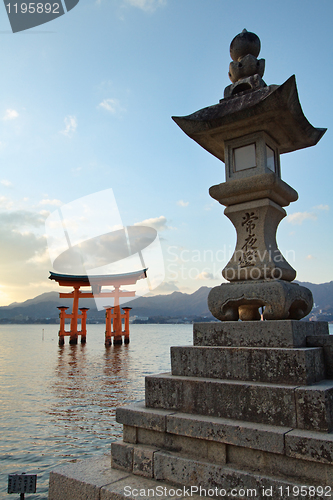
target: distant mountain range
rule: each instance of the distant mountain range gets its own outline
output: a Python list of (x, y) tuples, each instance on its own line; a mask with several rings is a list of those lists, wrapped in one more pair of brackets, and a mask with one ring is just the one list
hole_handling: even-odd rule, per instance
[[(128, 306), (132, 307), (131, 316), (135, 315), (139, 318), (144, 318), (185, 319), (190, 321), (199, 318), (209, 320), (213, 319), (207, 307), (207, 299), (210, 288), (201, 286), (196, 292), (189, 294), (174, 292), (168, 295), (160, 295), (149, 297), (140, 297), (130, 302)], [(55, 322), (59, 315), (57, 306), (64, 305), (71, 307), (71, 300), (59, 299), (58, 292), (47, 292), (21, 303), (13, 303), (7, 306), (0, 307), (0, 323), (17, 323), (40, 322)], [(310, 289), (314, 298), (315, 307), (312, 314), (316, 315), (317, 319), (333, 321), (333, 281), (324, 284), (298, 283)], [(80, 307), (89, 307), (88, 321), (101, 321), (104, 317), (104, 311), (97, 311), (94, 299), (83, 299), (80, 303)]]

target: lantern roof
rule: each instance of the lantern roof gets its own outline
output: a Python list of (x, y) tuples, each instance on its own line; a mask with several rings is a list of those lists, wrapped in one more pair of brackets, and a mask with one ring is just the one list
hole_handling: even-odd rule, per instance
[(264, 131), (274, 139), (278, 146), (280, 154), (294, 151), (316, 145), (326, 131), (326, 128), (315, 128), (309, 123), (302, 110), (298, 95), (295, 76), (294, 75), (281, 85), (273, 85), (261, 87), (256, 90), (245, 90), (222, 99), (218, 104), (207, 107), (187, 116), (181, 117), (172, 117), (179, 127), (191, 138), (201, 146), (220, 160), (225, 161), (224, 142), (255, 132)]

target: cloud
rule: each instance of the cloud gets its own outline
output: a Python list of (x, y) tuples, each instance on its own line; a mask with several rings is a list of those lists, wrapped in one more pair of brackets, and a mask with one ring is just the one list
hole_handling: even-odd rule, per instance
[(74, 134), (76, 130), (78, 125), (76, 117), (71, 115), (69, 115), (65, 117), (64, 121), (65, 125), (65, 129), (61, 131), (62, 134), (68, 137), (70, 137)]
[(213, 280), (215, 279), (213, 274), (211, 273), (206, 272), (208, 271), (203, 271), (194, 278), (197, 280)]
[(4, 196), (0, 196), (0, 208), (3, 208), (7, 210), (11, 209), (12, 205), (13, 207), (13, 202), (8, 198)]
[(321, 204), (322, 205), (319, 205), (312, 208), (319, 210), (323, 210), (328, 211), (329, 209), (329, 205), (325, 205)]
[(104, 109), (110, 113), (113, 114), (118, 114), (126, 110), (121, 106), (119, 100), (111, 98), (107, 98), (109, 99), (105, 99), (97, 106)]
[(163, 216), (159, 216), (161, 217), (147, 219), (140, 222), (134, 224), (134, 226), (142, 226), (140, 225), (152, 227), (158, 231), (163, 231), (169, 229), (170, 229), (167, 225), (167, 219)]
[(12, 120), (18, 117), (19, 115), (17, 111), (13, 109), (7, 109), (3, 118), (3, 120)]
[[(301, 225), (305, 220), (312, 220), (314, 221), (318, 219), (318, 215), (314, 212), (296, 212), (296, 213), (288, 215), (287, 220), (289, 223)], [(313, 210), (328, 211), (329, 211), (329, 205), (319, 204), (321, 205), (315, 206), (314, 205)]]
[(169, 294), (175, 291), (179, 291), (179, 289), (175, 282), (169, 281), (171, 282), (164, 281), (150, 293), (146, 295), (148, 296)]
[(287, 220), (290, 223), (295, 225), (296, 224), (300, 225), (306, 220), (317, 220), (317, 215), (313, 213), (309, 212), (296, 212), (296, 213), (288, 215)]
[(189, 202), (186, 202), (182, 200), (180, 200), (177, 202), (177, 206), (178, 205), (182, 207), (185, 207), (189, 205)]
[[(47, 252), (47, 243), (46, 238), (41, 234), (44, 230), (45, 216), (28, 210), (7, 210), (0, 211), (0, 266), (1, 284), (4, 288), (4, 293), (0, 294), (0, 303), (4, 304), (14, 300), (22, 300), (32, 295), (31, 287), (39, 283), (45, 283), (40, 288), (41, 294), (49, 284), (47, 279), (50, 262)], [(11, 202), (7, 199), (3, 200), (3, 206)]]
[(147, 12), (151, 12), (155, 11), (158, 7), (163, 7), (167, 4), (167, 0), (124, 0), (124, 3), (131, 6), (135, 7)]
[(204, 210), (207, 211), (213, 210), (211, 209), (213, 208), (215, 204), (213, 203), (209, 203), (211, 204), (207, 204), (204, 206)]
[(40, 214), (24, 210), (16, 210), (18, 211), (4, 212), (0, 212), (0, 227), (4, 227), (4, 228), (17, 231), (21, 227), (39, 227), (45, 224), (45, 218)]
[(39, 202), (40, 205), (44, 205), (61, 206), (62, 204), (62, 202), (60, 200), (56, 199), (50, 200), (52, 199), (44, 199)]
[(46, 253), (46, 237), (34, 234), (32, 227), (39, 227), (44, 225), (45, 219), (38, 214), (21, 210), (23, 211), (3, 212), (0, 213), (0, 237), (1, 241), (0, 256), (0, 270), (3, 283), (7, 275), (8, 282), (19, 280), (26, 282), (25, 272), (19, 273), (20, 263), (25, 264), (31, 259), (37, 255)]
[(12, 187), (12, 183), (10, 181), (6, 180), (1, 180), (0, 183), (4, 186), (8, 187)]

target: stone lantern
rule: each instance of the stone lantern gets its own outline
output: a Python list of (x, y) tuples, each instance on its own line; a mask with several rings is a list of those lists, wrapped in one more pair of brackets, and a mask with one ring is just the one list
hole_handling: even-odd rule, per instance
[(313, 304), (312, 293), (307, 289), (292, 282), (296, 276), (296, 272), (280, 253), (276, 241), (276, 233), (279, 222), (286, 216), (285, 207), (298, 198), (297, 192), (281, 179), (280, 164), (280, 154), (312, 146), (320, 140), (326, 129), (314, 128), (306, 119), (300, 106), (294, 75), (282, 85), (266, 85), (262, 78), (266, 61), (256, 59), (260, 51), (260, 41), (256, 34), (244, 30), (231, 41), (230, 50), (232, 61), (229, 68), (229, 74), (232, 84), (225, 88), (224, 97), (219, 103), (185, 117), (172, 117), (185, 133), (212, 154), (224, 162), (226, 182), (210, 187), (210, 196), (226, 207), (224, 214), (233, 222), (237, 232), (237, 242), (233, 256), (222, 272), (224, 278), (230, 282), (214, 288), (209, 295), (208, 304), (213, 315), (221, 321), (260, 320), (259, 308), (264, 307), (263, 317), (268, 320), (301, 319), (310, 312)]

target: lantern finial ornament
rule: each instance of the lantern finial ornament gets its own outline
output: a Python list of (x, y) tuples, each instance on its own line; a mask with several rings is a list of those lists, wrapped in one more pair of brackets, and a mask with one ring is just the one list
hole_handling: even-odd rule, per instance
[(230, 45), (230, 54), (232, 61), (229, 66), (229, 72), (228, 74), (232, 84), (225, 88), (224, 97), (234, 95), (245, 90), (254, 90), (266, 86), (265, 82), (262, 79), (265, 68), (265, 60), (263, 59), (258, 60), (257, 58), (260, 52), (261, 45), (259, 37), (255, 34), (244, 29), (240, 34), (235, 36)]

